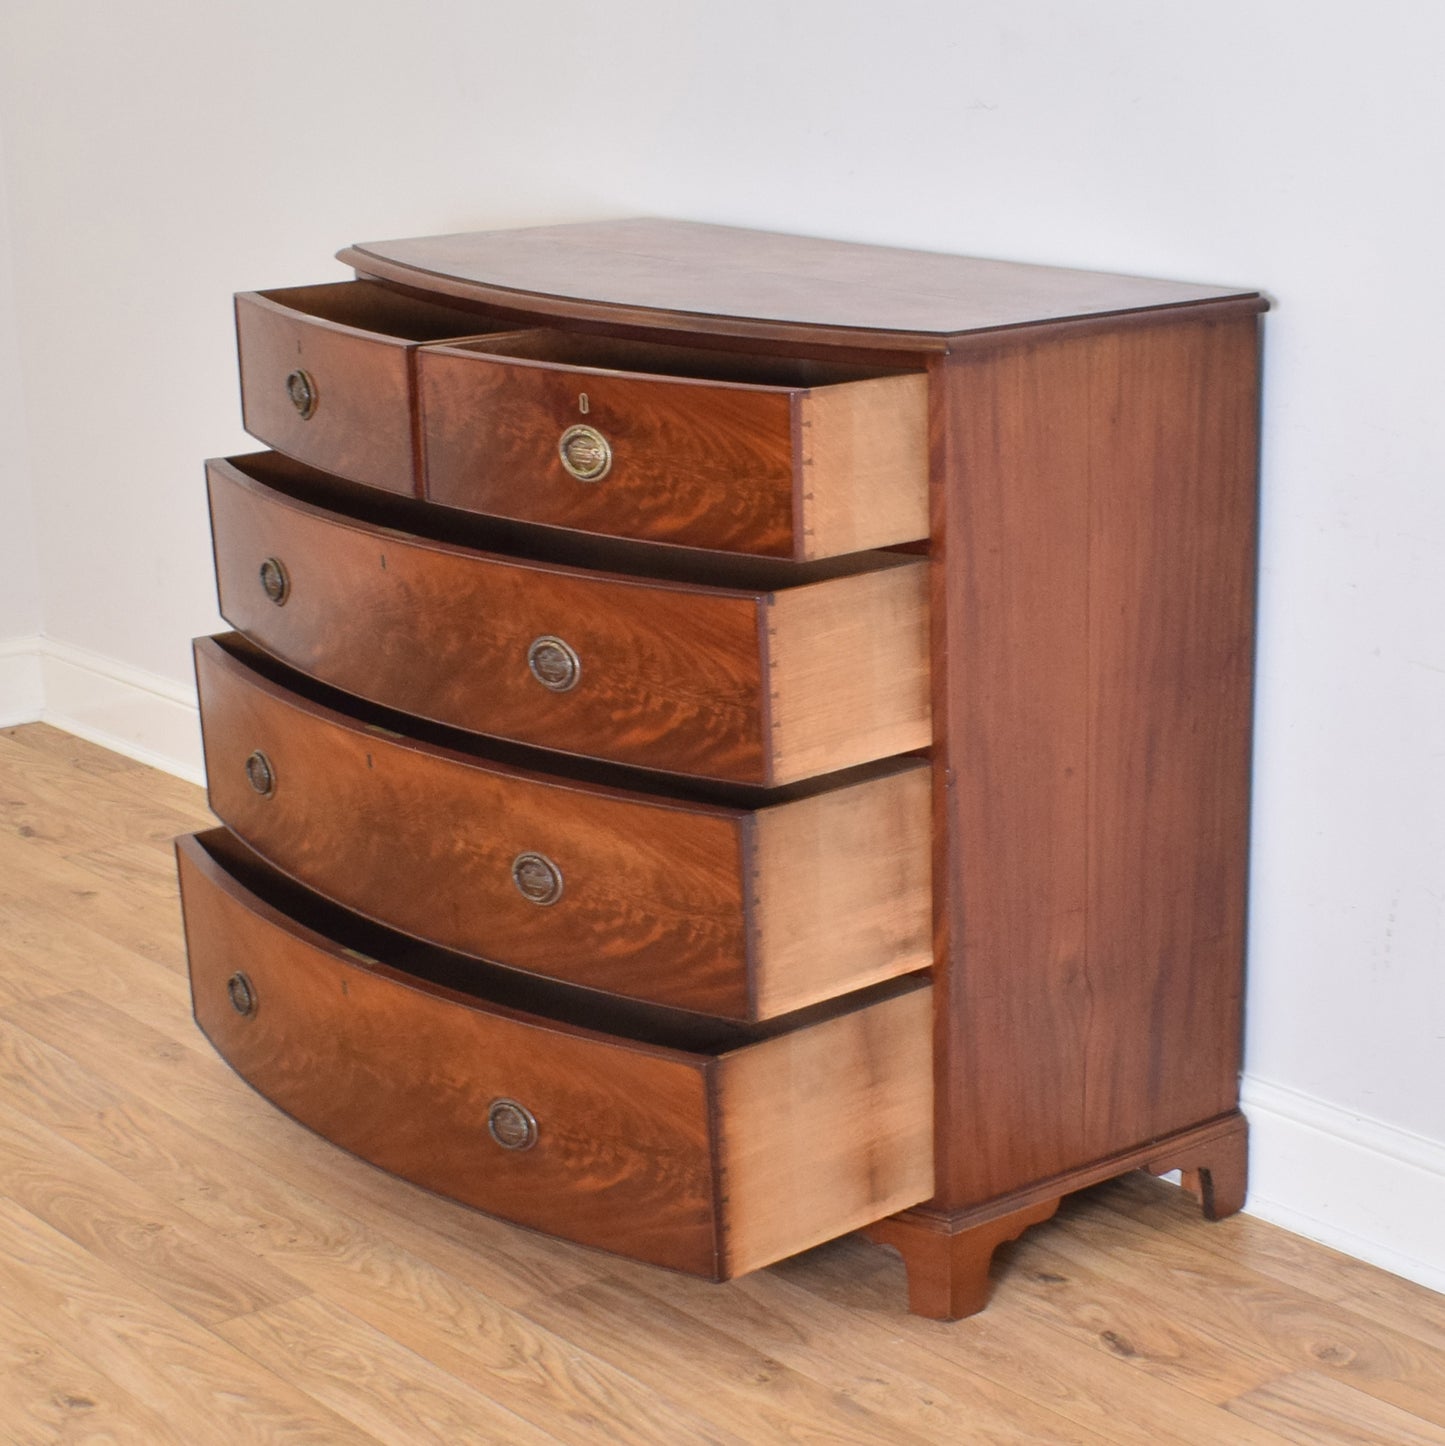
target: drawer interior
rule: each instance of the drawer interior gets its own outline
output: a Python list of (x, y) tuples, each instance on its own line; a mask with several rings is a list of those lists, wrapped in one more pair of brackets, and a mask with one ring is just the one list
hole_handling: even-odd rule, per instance
[(474, 336), (493, 330), (505, 330), (510, 325), (481, 313), (408, 296), (371, 282), (358, 280), (262, 291), (256, 294), (284, 309), (350, 329), (409, 342), (422, 343)]
[(795, 357), (778, 357), (540, 328), (466, 342), (448, 349), (572, 369), (793, 389), (839, 384), (898, 374), (903, 369), (871, 367)]

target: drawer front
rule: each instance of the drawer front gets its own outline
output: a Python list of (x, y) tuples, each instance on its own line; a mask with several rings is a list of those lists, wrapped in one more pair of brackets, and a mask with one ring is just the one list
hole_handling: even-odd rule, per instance
[[(751, 554), (810, 559), (919, 539), (927, 535), (926, 381), (922, 375), (889, 376), (809, 387), (766, 386), (682, 376), (649, 375), (486, 353), (479, 348), (425, 349), (417, 356), (426, 496), (450, 506), (593, 532)], [(559, 350), (645, 368), (666, 363), (677, 349), (537, 333), (541, 359)], [(749, 359), (722, 356), (719, 364), (746, 371)], [(768, 376), (768, 362), (756, 358), (751, 364)]]
[(464, 336), (487, 330), (483, 319), (446, 307), (404, 298), (366, 281), (242, 294), (235, 299), (244, 424), (248, 432), (279, 451), (357, 482), (408, 495), (418, 490), (413, 420), (413, 351), (420, 340)]
[(328, 898), (408, 934), (516, 968), (650, 1002), (736, 1019), (767, 1018), (930, 965), (929, 768), (919, 762), (819, 795), (752, 810), (597, 786), (395, 735), (337, 707), (306, 698), (257, 670), (258, 654), (234, 637), (197, 643), (196, 658), (211, 805), (219, 817), (269, 861)]
[(716, 1052), (687, 1051), (646, 1040), (610, 1036), (499, 1006), (411, 977), (344, 948), (266, 901), (235, 875), (224, 839), (211, 835), (178, 843), (195, 1015), (204, 1033), (244, 1079), (293, 1117), (370, 1162), (453, 1198), (550, 1233), (704, 1275), (725, 1277), (780, 1258), (917, 1202), (932, 1190), (928, 990), (906, 986), (800, 1029)]
[[(455, 1199), (555, 1234), (687, 1270), (714, 1275), (717, 1252), (704, 1059), (658, 1051), (487, 1009), (464, 997), (364, 963), (261, 902), (192, 840), (180, 849), (181, 881), (195, 1016), (205, 1035), (244, 1079), (290, 1115), (373, 1164)], [(489, 1132), (489, 1118), (500, 1101), (514, 1101), (536, 1120), (536, 1142), (529, 1148), (508, 1148)], [(525, 1121), (504, 1109), (496, 1127), (509, 1142)]]
[(929, 741), (925, 563), (913, 562), (826, 581), (782, 595), (621, 577), (430, 542), (308, 505), (221, 462), (210, 467), (212, 517), (221, 611), (230, 623), (283, 661), (333, 686), (401, 711), (500, 738), (676, 773), (764, 785), (788, 782), (921, 747)]

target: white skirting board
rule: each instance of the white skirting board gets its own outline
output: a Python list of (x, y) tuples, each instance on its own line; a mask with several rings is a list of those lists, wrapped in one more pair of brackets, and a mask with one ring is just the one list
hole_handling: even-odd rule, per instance
[(0, 727), (41, 720), (131, 758), (196, 783), (205, 781), (195, 689), (115, 660), (43, 636), (0, 641)]
[[(1242, 1101), (1251, 1126), (1250, 1183), (1246, 1212), (1442, 1292), (1445, 1287), (1445, 1143), (1414, 1135), (1273, 1082), (1245, 1075)], [(204, 781), (196, 697), (192, 688), (72, 646), (36, 636), (0, 641), (0, 726), (43, 720), (123, 754), (195, 782)]]
[(1445, 1287), (1445, 1143), (1396, 1128), (1287, 1087), (1245, 1075), (1242, 1104), (1250, 1125), (1250, 1179), (1246, 1212), (1443, 1293)]

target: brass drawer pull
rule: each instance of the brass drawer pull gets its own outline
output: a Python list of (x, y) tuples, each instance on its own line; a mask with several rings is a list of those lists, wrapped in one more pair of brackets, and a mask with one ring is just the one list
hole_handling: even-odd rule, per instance
[(550, 634), (535, 638), (528, 650), (527, 659), (529, 669), (536, 681), (552, 692), (566, 692), (575, 687), (580, 678), (581, 662), (575, 650), (563, 640)]
[(238, 971), (230, 976), (226, 984), (227, 997), (235, 1011), (244, 1017), (249, 1017), (255, 1014), (258, 1002), (254, 986), (246, 974)]
[(535, 1116), (524, 1106), (514, 1100), (502, 1098), (493, 1101), (489, 1108), (487, 1122), (489, 1133), (494, 1141), (504, 1149), (519, 1151), (528, 1149), (535, 1145), (538, 1137), (538, 1125)]
[(308, 372), (300, 368), (289, 373), (285, 380), (285, 387), (290, 400), (302, 420), (309, 420), (315, 412), (319, 401), (318, 391), (314, 380)]
[(612, 464), (612, 450), (606, 438), (593, 427), (579, 424), (567, 428), (561, 435), (558, 446), (559, 456), (566, 471), (577, 480), (585, 482), (601, 481), (608, 473)]
[(512, 878), (517, 889), (528, 901), (541, 906), (553, 905), (562, 896), (564, 884), (561, 871), (555, 863), (544, 855), (536, 852), (523, 852), (515, 858), (512, 865)]
[(288, 572), (279, 558), (272, 556), (263, 561), (259, 569), (259, 577), (262, 588), (267, 598), (274, 604), (279, 606), (284, 604), (289, 596), (290, 585)]
[(263, 797), (269, 797), (274, 793), (275, 783), (275, 771), (268, 757), (259, 749), (249, 755), (245, 762), (245, 772), (248, 782), (255, 792)]

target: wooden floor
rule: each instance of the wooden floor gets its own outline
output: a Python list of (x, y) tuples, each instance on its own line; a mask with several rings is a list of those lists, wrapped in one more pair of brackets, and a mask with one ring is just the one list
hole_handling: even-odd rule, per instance
[(905, 1315), (902, 1267), (892, 1253), (848, 1238), (723, 1288), (548, 1241), (421, 1193), (346, 1156), (276, 1113), (229, 1072), (191, 1025), (169, 838), (208, 822), (200, 790), (36, 724), (0, 732), (0, 1440), (10, 1446), (63, 1442), (206, 1443), (649, 1443), (1084, 1443), (1221, 1446), (1445, 1443), (1445, 1298), (1246, 1218), (1206, 1226), (1182, 1191), (1136, 1176), (1073, 1198), (1054, 1220), (998, 1254), (994, 1302), (982, 1316), (949, 1327)]

